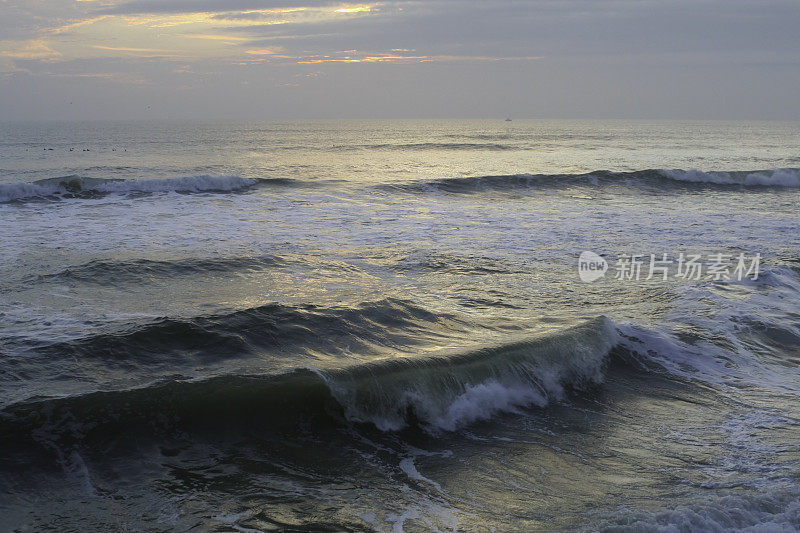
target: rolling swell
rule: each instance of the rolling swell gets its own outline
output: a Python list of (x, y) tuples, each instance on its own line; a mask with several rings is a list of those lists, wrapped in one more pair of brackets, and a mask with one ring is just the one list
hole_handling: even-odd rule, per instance
[(286, 262), (282, 257), (271, 256), (243, 256), (212, 258), (185, 258), (169, 260), (136, 259), (128, 260), (97, 260), (67, 268), (58, 272), (39, 276), (38, 279), (71, 280), (97, 284), (127, 282), (139, 283), (154, 277), (192, 276), (207, 273), (220, 273), (258, 270), (283, 266)]
[(455, 430), (471, 423), (526, 406), (545, 406), (549, 401), (563, 398), (567, 390), (602, 381), (606, 357), (617, 341), (613, 324), (603, 316), (550, 336), (445, 356), (416, 359), (394, 359), (329, 371), (298, 369), (275, 375), (227, 375), (196, 381), (172, 380), (137, 389), (96, 392), (69, 397), (31, 400), (9, 406), (0, 412), (0, 426), (5, 437), (25, 440), (31, 437), (62, 441), (103, 440), (134, 432), (154, 434), (235, 426), (249, 431), (296, 430), (300, 419), (325, 424), (368, 423), (383, 431), (395, 431), (413, 424), (432, 434)]
[(170, 178), (125, 180), (82, 177), (73, 175), (62, 177), (45, 179), (27, 183), (0, 184), (0, 202), (21, 201), (33, 199), (86, 198), (102, 197), (111, 194), (135, 194), (172, 192), (187, 193), (214, 192), (231, 192), (243, 190), (259, 185), (291, 186), (296, 183), (295, 180), (284, 178), (245, 178), (237, 176), (190, 176)]
[(97, 361), (109, 366), (119, 366), (153, 371), (159, 367), (179, 368), (193, 362), (208, 362), (230, 358), (268, 354), (278, 356), (296, 357), (306, 350), (320, 350), (329, 355), (339, 355), (360, 350), (367, 352), (382, 345), (413, 344), (412, 336), (448, 319), (430, 312), (409, 302), (395, 299), (384, 299), (352, 307), (322, 307), (311, 305), (292, 306), (274, 303), (224, 314), (182, 318), (163, 318), (114, 333), (106, 333), (36, 348), (37, 353), (57, 358), (66, 358), (82, 361)]
[(402, 151), (409, 150), (429, 150), (452, 151), (474, 151), (478, 150), (495, 151), (518, 150), (519, 147), (507, 144), (493, 143), (450, 142), (423, 142), (421, 143), (391, 143), (369, 144), (350, 146), (337, 146), (336, 148), (342, 150), (342, 149), (395, 150)]
[(608, 186), (643, 187), (670, 190), (705, 188), (746, 188), (750, 189), (767, 188), (800, 188), (800, 169), (779, 169), (755, 171), (707, 172), (695, 170), (651, 169), (631, 172), (615, 172), (603, 170), (579, 174), (519, 174), (445, 178), (420, 182), (383, 185), (379, 188), (409, 192), (425, 192), (438, 191), (452, 193), (470, 193), (486, 191), (510, 191), (528, 189), (559, 188), (579, 186), (599, 187)]

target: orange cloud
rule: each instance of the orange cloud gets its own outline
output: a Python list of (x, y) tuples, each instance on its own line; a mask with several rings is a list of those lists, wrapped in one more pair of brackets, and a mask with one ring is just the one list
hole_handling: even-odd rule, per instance
[(145, 48), (118, 47), (107, 46), (99, 45), (93, 45), (92, 48), (103, 50), (139, 53), (170, 53), (166, 50)]
[(347, 55), (314, 57), (306, 58), (298, 58), (297, 63), (302, 64), (343, 63), (373, 63), (396, 62), (429, 62), (468, 61), (502, 61), (515, 60), (528, 61), (541, 59), (541, 56), (512, 57), (508, 58), (481, 56), (427, 55), (404, 55), (396, 52), (404, 52), (409, 50), (401, 49), (391, 49), (392, 53), (374, 54), (365, 54), (359, 55), (351, 51), (339, 52)]
[(249, 41), (250, 39), (245, 37), (241, 37), (225, 35), (207, 34), (187, 34), (184, 36), (191, 38), (210, 40), (221, 41), (239, 42), (244, 41)]
[(281, 52), (283, 50), (279, 48), (266, 48), (264, 49), (253, 49), (244, 51), (246, 54), (255, 55), (275, 55)]
[(358, 5), (343, 7), (335, 10), (336, 13), (351, 13), (370, 12), (377, 5), (360, 4), (362, 5)]
[(11, 58), (18, 59), (52, 59), (61, 55), (59, 51), (54, 50), (42, 39), (31, 39), (23, 41), (6, 41), (2, 43), (8, 49), (0, 51), (0, 55)]
[(51, 33), (58, 34), (67, 32), (79, 27), (84, 26), (91, 25), (102, 20), (106, 19), (110, 17), (110, 15), (103, 15), (99, 16), (66, 24), (53, 28), (48, 31)]
[(406, 56), (386, 54), (381, 55), (357, 57), (346, 56), (337, 58), (328, 57), (313, 59), (303, 59), (296, 62), (302, 64), (335, 63), (371, 63), (386, 62), (409, 61), (414, 61), (429, 60), (430, 56)]

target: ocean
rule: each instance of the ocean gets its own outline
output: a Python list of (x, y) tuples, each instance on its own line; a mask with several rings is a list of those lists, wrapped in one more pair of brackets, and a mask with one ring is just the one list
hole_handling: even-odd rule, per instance
[(5, 123), (0, 128), (0, 525), (3, 531), (798, 531), (800, 523), (800, 123), (754, 122), (487, 120)]

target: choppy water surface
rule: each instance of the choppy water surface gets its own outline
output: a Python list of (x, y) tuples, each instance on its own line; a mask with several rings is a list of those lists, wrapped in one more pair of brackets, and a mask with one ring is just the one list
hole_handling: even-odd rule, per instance
[[(311, 123), (156, 123), (2, 124), (0, 135), (0, 527), (11, 530), (309, 531), (760, 530), (800, 529), (800, 218), (800, 124), (746, 123), (479, 121), (344, 122)], [(647, 281), (650, 256), (700, 255), (704, 270), (699, 280), (678, 276), (677, 265)], [(587, 284), (578, 277), (578, 255), (585, 250), (601, 254), (610, 266), (604, 278)], [(618, 266), (634, 253), (644, 255), (641, 279), (614, 279)], [(761, 257), (758, 278), (733, 273), (739, 255)], [(729, 279), (706, 275), (718, 253), (732, 261)]]

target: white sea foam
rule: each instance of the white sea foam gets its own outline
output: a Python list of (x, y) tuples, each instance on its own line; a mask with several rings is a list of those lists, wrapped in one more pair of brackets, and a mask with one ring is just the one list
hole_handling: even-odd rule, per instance
[(616, 331), (612, 322), (603, 316), (551, 336), (489, 348), (450, 357), (388, 363), (335, 374), (321, 374), (344, 409), (346, 416), (353, 421), (370, 422), (383, 431), (394, 431), (404, 428), (412, 415), (426, 431), (434, 434), (445, 431), (453, 431), (477, 421), (489, 419), (501, 412), (512, 412), (522, 407), (541, 406), (564, 397), (566, 387), (579, 387), (584, 384), (601, 382), (607, 355), (616, 343)]
[(70, 177), (42, 180), (31, 183), (0, 184), (0, 201), (10, 201), (30, 198), (60, 196), (71, 194), (102, 194), (115, 193), (119, 194), (134, 193), (175, 192), (234, 191), (255, 185), (258, 180), (236, 176), (186, 176), (172, 178), (125, 180), (106, 180), (74, 177)]
[(413, 456), (401, 460), (399, 467), (411, 480), (422, 482), (430, 485), (440, 492), (442, 492), (441, 486), (436, 482), (422, 475), (416, 467)]
[(458, 396), (441, 415), (437, 416), (431, 421), (433, 426), (448, 431), (452, 431), (460, 427), (477, 421), (489, 419), (497, 413), (502, 412), (510, 412), (517, 408), (534, 405), (541, 407), (547, 404), (547, 397), (534, 387), (526, 386), (506, 386), (493, 380), (471, 386), (467, 386), (465, 392)]
[(749, 172), (706, 172), (693, 169), (691, 170), (660, 170), (659, 172), (665, 177), (676, 181), (730, 185), (789, 187), (793, 188), (800, 187), (800, 169), (779, 169)]
[(800, 528), (800, 500), (795, 493), (776, 491), (747, 496), (741, 495), (733, 495), (649, 513), (645, 512), (624, 513), (597, 527), (589, 528), (595, 531), (672, 533), (685, 531), (700, 532), (774, 532), (797, 532)]

